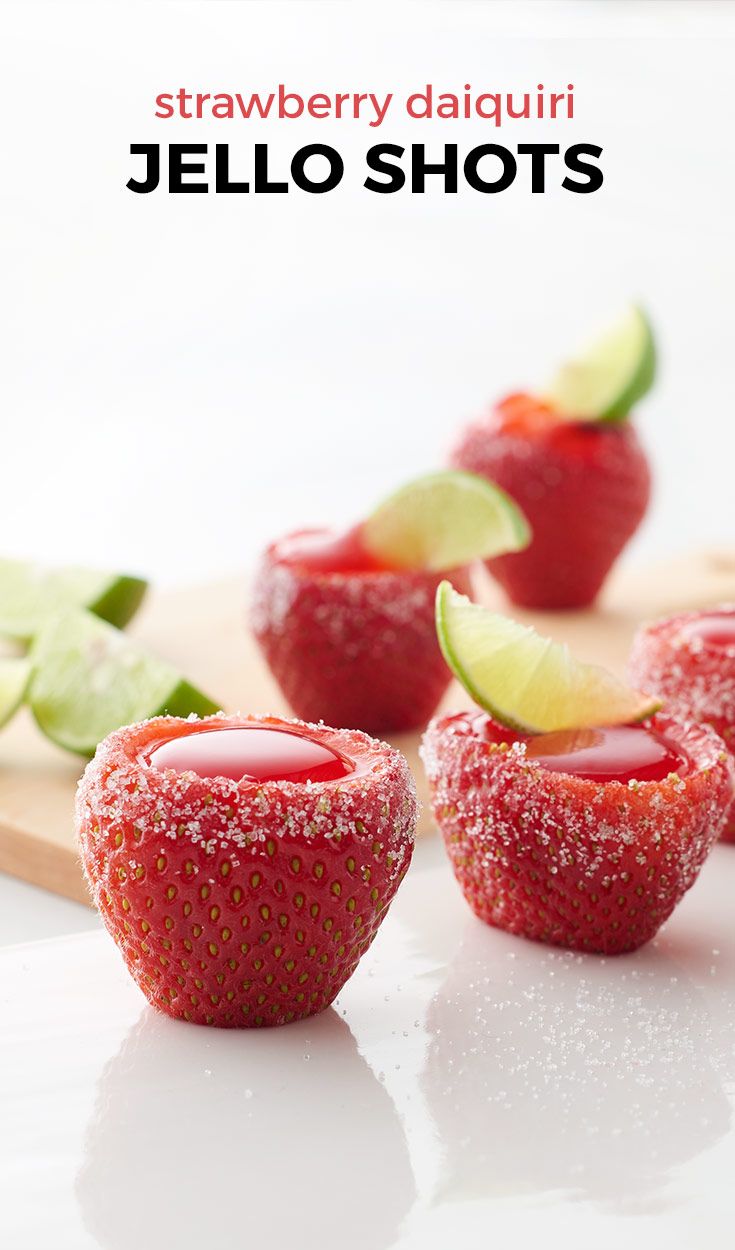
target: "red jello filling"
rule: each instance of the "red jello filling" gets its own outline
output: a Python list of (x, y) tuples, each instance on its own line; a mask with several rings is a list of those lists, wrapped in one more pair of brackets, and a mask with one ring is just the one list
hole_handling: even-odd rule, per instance
[(192, 772), (202, 778), (226, 778), (236, 781), (283, 781), (299, 783), (337, 780), (354, 772), (354, 763), (324, 744), (297, 732), (257, 726), (242, 726), (222, 729), (207, 729), (169, 739), (148, 753), (146, 763), (160, 769), (172, 769), (179, 773)]
[(735, 647), (735, 612), (730, 614), (722, 613), (703, 614), (696, 619), (688, 622), (682, 627), (681, 636), (689, 640), (700, 639), (706, 645), (717, 649), (729, 650)]
[(662, 781), (672, 773), (685, 776), (691, 767), (687, 756), (661, 733), (642, 725), (635, 725), (569, 730), (537, 735), (524, 735), (502, 728), (485, 715), (474, 717), (473, 730), (493, 742), (526, 742), (526, 758), (532, 759), (543, 769), (601, 783), (616, 781), (625, 784), (632, 781)]
[(362, 542), (362, 526), (358, 525), (344, 533), (338, 533), (328, 530), (310, 530), (297, 532), (282, 539), (275, 545), (274, 552), (278, 560), (316, 574), (340, 573), (345, 574), (366, 573), (386, 570), (386, 566), (381, 563), (366, 550)]
[(566, 773), (580, 778), (602, 782), (661, 781), (672, 773), (685, 774), (689, 766), (687, 758), (660, 733), (639, 725), (632, 725), (568, 731), (546, 734), (530, 739), (525, 756), (536, 760), (545, 770)]

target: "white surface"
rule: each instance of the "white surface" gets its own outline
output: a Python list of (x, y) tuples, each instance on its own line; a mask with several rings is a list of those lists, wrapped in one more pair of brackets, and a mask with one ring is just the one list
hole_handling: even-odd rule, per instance
[(8, 875), (0, 873), (0, 946), (41, 940), (52, 937), (77, 933), (85, 929), (98, 927), (97, 913), (89, 908)]
[[(656, 506), (638, 541), (638, 552), (655, 553), (732, 540), (732, 292), (735, 287), (731, 82), (735, 10), (726, 0), (452, 3), (229, 3), (4, 5), (0, 81), (6, 187), (0, 207), (3, 475), (0, 522), (7, 552), (132, 568), (173, 582), (246, 566), (263, 542), (291, 526), (356, 518), (404, 477), (440, 462), (458, 427), (508, 387), (536, 385), (579, 337), (635, 296), (648, 303), (661, 336), (662, 382), (639, 416), (658, 471)], [(388, 91), (404, 96), (431, 80), (443, 90), (515, 90), (575, 84), (576, 120), (558, 123), (408, 123), (397, 113), (376, 131), (363, 122), (167, 122), (153, 118), (155, 95), (163, 90), (264, 91), (281, 81), (303, 91)], [(595, 142), (604, 146), (605, 186), (595, 195), (529, 194), (527, 173), (509, 192), (378, 196), (362, 190), (363, 154), (373, 142), (475, 145), (488, 139), (512, 146), (524, 141)], [(246, 175), (254, 142), (268, 142), (277, 169), (305, 142), (332, 142), (346, 157), (347, 175), (340, 189), (325, 196), (132, 195), (124, 186), (132, 171), (131, 142), (229, 141), (235, 174)]]
[(451, 879), (438, 840), (423, 844), (377, 941), (335, 1007), (317, 1019), (273, 1031), (227, 1033), (167, 1021), (145, 1005), (105, 934), (10, 949), (0, 954), (0, 1098), (4, 1113), (0, 1149), (0, 1241), (14, 1250), (130, 1250), (239, 1250), (246, 1245), (309, 1250), (486, 1250), (488, 1244), (590, 1250), (730, 1249), (735, 1208), (732, 1179), (735, 1162), (735, 934), (732, 923), (735, 863), (734, 849), (716, 848), (701, 878), (656, 942), (633, 956), (604, 959), (566, 954), (491, 931), (471, 916)]

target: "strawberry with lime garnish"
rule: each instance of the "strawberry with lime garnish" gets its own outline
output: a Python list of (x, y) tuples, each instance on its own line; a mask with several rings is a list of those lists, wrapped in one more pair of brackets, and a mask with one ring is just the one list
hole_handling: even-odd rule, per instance
[[(640, 629), (634, 640), (629, 665), (630, 678), (653, 690), (686, 718), (711, 725), (720, 736), (730, 753), (735, 757), (735, 605), (727, 604), (706, 610), (683, 613), (656, 621)], [(735, 795), (721, 837), (727, 842), (735, 842)]]
[(735, 766), (713, 730), (661, 709), (657, 698), (628, 687), (602, 668), (578, 662), (566, 649), (530, 629), (469, 602), (445, 582), (437, 595), (437, 629), (445, 658), (478, 707), (434, 720), (423, 738), (422, 753), (431, 789), (433, 810), (458, 881), (472, 909), (482, 920), (516, 934), (578, 950), (611, 954), (632, 950), (651, 939), (693, 882), (723, 826), (731, 799)]
[(402, 731), (426, 724), (451, 679), (439, 651), (434, 626), (434, 601), (437, 585), (446, 576), (460, 591), (470, 591), (470, 563), (502, 551), (520, 550), (531, 538), (524, 516), (504, 492), (476, 475), (446, 470), (414, 480), (382, 503), (368, 518), (344, 532), (305, 529), (273, 543), (264, 554), (253, 587), (251, 625), (267, 661), (294, 711), (303, 718), (379, 733)]
[(599, 593), (609, 570), (642, 521), (650, 496), (650, 470), (630, 417), (633, 408), (653, 385), (656, 368), (655, 343), (649, 320), (641, 309), (632, 306), (614, 327), (576, 359), (563, 366), (541, 394), (512, 393), (464, 431), (450, 457), (454, 466), (487, 476), (508, 492), (523, 510), (533, 528), (533, 540), (523, 551), (491, 557), (487, 566), (514, 603), (531, 608), (574, 608), (588, 606)]
[(417, 809), (414, 783), (407, 763), (397, 751), (358, 732), (277, 719), (222, 715), (201, 720), (160, 717), (116, 731), (100, 745), (79, 786), (77, 822), (81, 857), (94, 900), (135, 981), (152, 1004), (175, 1018), (224, 1027), (256, 1027), (282, 1024), (320, 1012), (331, 1003), (374, 938), (411, 859)]

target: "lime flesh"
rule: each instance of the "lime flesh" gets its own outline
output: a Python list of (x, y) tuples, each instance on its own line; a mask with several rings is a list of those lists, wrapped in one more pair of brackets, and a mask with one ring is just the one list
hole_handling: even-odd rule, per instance
[(185, 717), (193, 713), (202, 716), (218, 711), (219, 706), (189, 683), (170, 665), (148, 654), (117, 629), (86, 611), (69, 611), (49, 620), (36, 638), (30, 656), (33, 669), (30, 683), (29, 700), (32, 712), (41, 730), (58, 745), (82, 755), (92, 755), (99, 742), (113, 730), (129, 723), (165, 714)]
[(481, 607), (455, 591), (449, 582), (443, 581), (437, 591), (436, 616), (439, 644), (451, 670), (475, 701), (499, 723), (521, 732), (530, 733), (634, 723), (651, 715), (662, 705), (651, 697), (631, 689), (601, 667), (576, 661), (566, 646), (555, 643), (511, 619)]
[(363, 525), (362, 539), (368, 551), (391, 567), (421, 569), (436, 571), (458, 567), (477, 560), (524, 548), (530, 542), (531, 532), (523, 513), (508, 495), (486, 479), (467, 472), (448, 470), (427, 475), (408, 483), (385, 501)]
[(543, 397), (559, 413), (570, 419), (614, 422), (624, 419), (633, 407), (652, 386), (656, 370), (656, 350), (651, 324), (642, 309), (632, 305), (616, 325), (578, 357), (562, 366)]
[(16, 657), (1, 657), (0, 662), (0, 727), (4, 726), (13, 716), (24, 700), (28, 686), (31, 670), (30, 662), (26, 658)]
[(0, 634), (24, 641), (32, 639), (52, 614), (61, 610), (75, 607), (86, 608), (99, 617), (121, 628), (131, 620), (143, 599), (148, 584), (140, 578), (78, 568), (50, 569), (23, 561), (0, 559)]

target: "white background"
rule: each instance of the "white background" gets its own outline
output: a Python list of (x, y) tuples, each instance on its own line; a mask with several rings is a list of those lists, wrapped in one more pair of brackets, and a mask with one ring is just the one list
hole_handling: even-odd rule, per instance
[[(0, 550), (43, 558), (124, 567), (170, 583), (247, 567), (264, 541), (291, 526), (356, 518), (402, 478), (439, 463), (460, 424), (509, 387), (538, 385), (561, 355), (634, 296), (647, 304), (660, 333), (661, 383), (639, 416), (657, 470), (656, 506), (630, 554), (639, 557), (732, 540), (733, 192), (731, 67), (734, 9), (727, 1), (453, 3), (377, 4), (268, 3), (4, 6), (0, 44), (4, 182), (0, 214), (0, 410), (3, 432)], [(364, 151), (374, 142), (424, 142), (440, 157), (442, 143), (543, 141), (601, 143), (606, 184), (594, 195), (530, 194), (528, 169), (509, 192), (378, 196), (362, 189)], [(326, 196), (133, 195), (124, 186), (135, 167), (131, 142), (229, 141), (234, 173), (247, 177), (254, 141), (268, 141), (277, 173), (304, 142), (330, 142), (346, 157), (343, 186)], [(298, 91), (394, 91), (394, 111), (379, 130), (352, 121), (168, 122), (153, 119), (155, 97), (160, 91), (268, 92), (281, 81)], [(554, 123), (406, 122), (400, 99), (430, 81), (444, 91), (575, 87), (576, 119)]]

